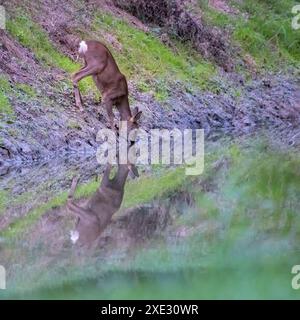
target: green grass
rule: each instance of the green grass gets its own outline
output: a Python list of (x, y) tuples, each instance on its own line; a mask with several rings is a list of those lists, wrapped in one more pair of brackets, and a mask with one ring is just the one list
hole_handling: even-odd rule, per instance
[[(7, 31), (13, 36), (24, 46), (32, 50), (38, 60), (46, 66), (59, 68), (70, 74), (79, 70), (80, 64), (74, 62), (69, 58), (61, 53), (54, 47), (45, 31), (36, 23), (31, 19), (30, 15), (19, 9), (14, 17), (10, 17), (7, 21)], [(92, 90), (93, 93), (96, 94), (96, 88), (90, 76), (80, 82), (80, 88), (84, 94)]]
[(12, 116), (14, 112), (10, 102), (8, 98), (8, 95), (11, 91), (11, 87), (9, 82), (4, 76), (0, 76), (0, 118), (1, 116), (1, 115), (10, 116)]
[(9, 238), (13, 238), (19, 236), (23, 233), (35, 223), (36, 223), (43, 214), (48, 211), (54, 208), (62, 206), (66, 203), (67, 197), (67, 191), (59, 195), (48, 202), (31, 211), (23, 218), (19, 218), (12, 223), (5, 229), (0, 232), (1, 237)]
[(80, 124), (75, 120), (69, 120), (67, 124), (67, 128), (72, 129), (78, 130), (82, 130), (82, 128)]
[(101, 13), (97, 12), (95, 16), (93, 30), (112, 34), (119, 41), (122, 46), (121, 52), (115, 49), (108, 44), (113, 53), (122, 71), (130, 78), (142, 83), (148, 82), (148, 86), (143, 86), (144, 90), (149, 89), (156, 90), (158, 98), (164, 100), (167, 94), (166, 90), (162, 84), (166, 86), (169, 80), (180, 80), (188, 83), (192, 83), (197, 87), (203, 88), (207, 86), (211, 77), (215, 74), (215, 69), (210, 63), (205, 61), (194, 51), (178, 43), (176, 53), (166, 46), (161, 43), (155, 36), (150, 33), (146, 33), (131, 26), (126, 22), (114, 17), (107, 13)]
[(3, 214), (4, 211), (9, 201), (8, 200), (8, 192), (6, 191), (2, 191), (1, 189), (0, 194), (0, 215)]
[(139, 204), (146, 203), (154, 199), (155, 198), (159, 198), (163, 196), (168, 196), (171, 192), (175, 190), (184, 184), (187, 179), (183, 167), (178, 167), (178, 168), (167, 171), (164, 174), (160, 175), (145, 177), (135, 180), (128, 184), (126, 187), (124, 199), (122, 207), (129, 208)]
[[(249, 54), (253, 57), (260, 68), (278, 70), (282, 69), (285, 65), (299, 65), (300, 57), (300, 38), (298, 32), (292, 29), (291, 25), (293, 16), (291, 12), (292, 7), (297, 4), (297, 1), (291, 0), (245, 0), (241, 2), (231, 0), (231, 4), (240, 10), (239, 14), (232, 16), (215, 10), (209, 7), (207, 0), (199, 0), (199, 4), (204, 10), (206, 21), (221, 28), (228, 28), (232, 33), (232, 40), (238, 44), (242, 49), (244, 54)], [(241, 15), (246, 13), (250, 18)]]
[(213, 8), (209, 5), (209, 0), (198, 0), (199, 5), (202, 10), (205, 21), (221, 28), (228, 27), (232, 26), (232, 25), (236, 19), (236, 17), (235, 16), (231, 16), (227, 14)]
[(0, 91), (0, 114), (10, 115), (13, 114), (13, 110), (8, 98), (7, 97), (4, 93)]
[(19, 83), (15, 85), (16, 88), (27, 95), (30, 98), (35, 98), (37, 95), (36, 90), (30, 85), (28, 85), (23, 83)]
[(8, 80), (5, 76), (0, 76), (0, 91), (10, 93), (12, 90), (11, 86)]
[(51, 67), (55, 66), (60, 68), (68, 72), (74, 72), (78, 66), (67, 57), (58, 52), (54, 47), (49, 40), (47, 33), (26, 14), (26, 13), (19, 11), (16, 17), (8, 19), (7, 24), (7, 28), (8, 32), (14, 36), (22, 45), (33, 50), (38, 60)]

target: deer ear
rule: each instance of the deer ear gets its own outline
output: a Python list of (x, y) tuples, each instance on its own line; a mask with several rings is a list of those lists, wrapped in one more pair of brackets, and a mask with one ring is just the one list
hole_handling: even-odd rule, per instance
[(140, 111), (136, 113), (134, 117), (134, 121), (138, 121), (140, 118), (142, 114), (142, 111)]

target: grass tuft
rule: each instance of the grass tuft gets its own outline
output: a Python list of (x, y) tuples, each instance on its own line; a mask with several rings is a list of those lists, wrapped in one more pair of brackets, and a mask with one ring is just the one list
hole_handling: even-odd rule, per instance
[(11, 91), (11, 87), (9, 82), (4, 76), (0, 76), (0, 117), (5, 116), (12, 116), (14, 113), (13, 109), (8, 98), (8, 95)]
[(226, 28), (231, 31), (233, 41), (240, 45), (245, 54), (250, 54), (255, 60), (258, 66), (265, 69), (278, 70), (282, 69), (284, 65), (299, 65), (300, 57), (300, 40), (299, 33), (295, 30), (293, 30), (291, 25), (293, 16), (291, 12), (293, 6), (298, 2), (294, 0), (255, 0), (231, 1), (231, 5), (236, 7), (241, 12), (236, 15), (231, 15), (217, 11), (210, 7), (207, 0), (199, 0), (199, 4), (204, 13), (204, 17), (209, 24), (215, 25), (221, 28)]

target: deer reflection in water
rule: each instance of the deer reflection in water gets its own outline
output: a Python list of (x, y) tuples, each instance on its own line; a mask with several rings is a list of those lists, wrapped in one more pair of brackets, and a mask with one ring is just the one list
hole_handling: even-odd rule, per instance
[(78, 182), (78, 178), (73, 179), (68, 198), (67, 206), (69, 213), (76, 216), (77, 220), (75, 230), (71, 231), (71, 239), (74, 244), (81, 246), (85, 246), (89, 247), (93, 245), (110, 222), (113, 215), (115, 213), (119, 210), (123, 199), (125, 183), (130, 172), (135, 177), (139, 176), (137, 169), (134, 165), (126, 164), (119, 164), (117, 171), (114, 177), (110, 180), (110, 175), (112, 167), (109, 163), (104, 172), (102, 180), (99, 187), (95, 193), (81, 205), (76, 204), (74, 200), (74, 195)]

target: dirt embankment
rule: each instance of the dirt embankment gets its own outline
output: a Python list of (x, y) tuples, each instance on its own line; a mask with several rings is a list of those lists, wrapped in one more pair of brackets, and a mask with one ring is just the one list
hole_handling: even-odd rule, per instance
[[(71, 88), (65, 83), (70, 75), (58, 69), (46, 67), (36, 59), (34, 54), (19, 43), (5, 31), (0, 32), (0, 69), (3, 74), (8, 76), (11, 84), (20, 83), (30, 84), (37, 92), (36, 98), (24, 99), (21, 94), (9, 96), (15, 115), (14, 120), (1, 121), (0, 165), (3, 175), (12, 164), (19, 165), (52, 158), (65, 154), (76, 153), (94, 154), (97, 147), (96, 135), (99, 129), (104, 128), (107, 122), (106, 114), (102, 107), (89, 96), (85, 97), (85, 111), (82, 115), (75, 107)], [(218, 89), (218, 93), (206, 91), (194, 91), (190, 93), (181, 82), (174, 83), (168, 92), (169, 96), (164, 102), (158, 102), (151, 93), (141, 93), (129, 78), (130, 94), (134, 101), (131, 106), (138, 106), (143, 112), (142, 127), (147, 129), (156, 128), (204, 128), (207, 134), (217, 131), (241, 134), (256, 130), (260, 127), (275, 128), (291, 128), (291, 137), (297, 137), (300, 111), (299, 82), (292, 76), (279, 75), (260, 78), (246, 82), (244, 78), (234, 72), (225, 72), (221, 69), (213, 84)], [(168, 33), (172, 31), (184, 41), (191, 41), (196, 48), (207, 57), (217, 62), (225, 69), (230, 70), (226, 66), (232, 63), (231, 52), (226, 36), (222, 36), (215, 28), (211, 28), (202, 23), (201, 14), (196, 18), (195, 14), (189, 13), (182, 1), (164, 2), (159, 9), (160, 14), (154, 13), (158, 5), (158, 1), (101, 1), (89, 2), (79, 8), (76, 0), (65, 3), (45, 0), (30, 4), (33, 16), (48, 34), (54, 46), (71, 58), (75, 58), (74, 44), (78, 41), (78, 32), (89, 25), (91, 8), (103, 4), (103, 8), (127, 20), (133, 25), (146, 31), (148, 26), (143, 23), (156, 24)], [(8, 7), (8, 13), (12, 12), (19, 1), (12, 1)]]

